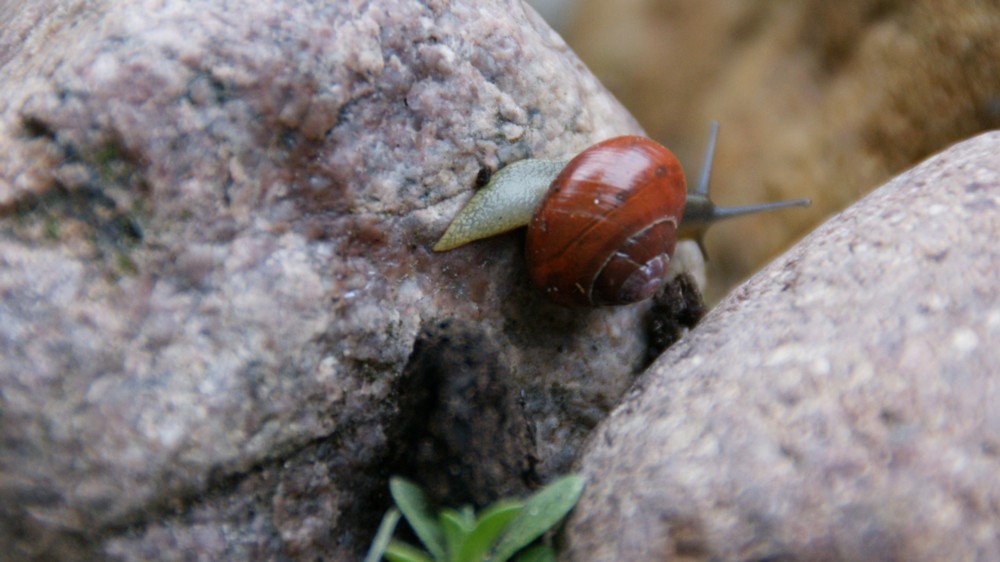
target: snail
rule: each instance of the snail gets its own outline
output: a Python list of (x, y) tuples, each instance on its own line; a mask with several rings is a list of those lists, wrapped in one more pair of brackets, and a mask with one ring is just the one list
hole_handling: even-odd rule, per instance
[(636, 136), (614, 137), (589, 147), (569, 161), (525, 160), (515, 162), (498, 171), (462, 208), (433, 249), (440, 252), (450, 250), (471, 242), (528, 225), (525, 254), (531, 279), (552, 300), (560, 304), (591, 306), (630, 304), (653, 296), (664, 281), (678, 237), (698, 240), (700, 246), (706, 227), (722, 219), (795, 206), (809, 206), (809, 199), (794, 200), (731, 208), (716, 207), (709, 198), (709, 181), (719, 125), (713, 121), (702, 170), (695, 190), (687, 192), (684, 172), (672, 151), (647, 138)]

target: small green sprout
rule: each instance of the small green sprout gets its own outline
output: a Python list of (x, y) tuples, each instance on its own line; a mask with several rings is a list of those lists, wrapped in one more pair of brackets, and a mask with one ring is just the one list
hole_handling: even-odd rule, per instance
[[(555, 560), (555, 552), (547, 545), (528, 546), (561, 521), (577, 503), (584, 486), (583, 478), (577, 475), (570, 475), (555, 481), (525, 500), (500, 500), (476, 515), (470, 506), (458, 510), (444, 509), (436, 517), (431, 513), (427, 497), (418, 486), (402, 478), (395, 477), (390, 480), (390, 491), (396, 505), (385, 514), (364, 562), (378, 562), (384, 558), (392, 562), (507, 562), (517, 553), (516, 562), (550, 562)], [(391, 538), (401, 516), (405, 518), (427, 551)]]

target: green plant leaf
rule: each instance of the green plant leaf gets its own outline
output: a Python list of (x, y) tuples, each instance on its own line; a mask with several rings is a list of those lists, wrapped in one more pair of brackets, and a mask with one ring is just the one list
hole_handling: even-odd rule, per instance
[(443, 532), (429, 509), (429, 503), (423, 491), (415, 484), (399, 477), (392, 477), (390, 481), (390, 492), (395, 502), (410, 526), (434, 559), (440, 562), (446, 562), (446, 555)]
[(583, 490), (584, 480), (580, 475), (569, 475), (553, 482), (530, 497), (519, 514), (505, 529), (489, 558), (490, 562), (506, 562), (515, 553), (535, 540), (555, 525), (573, 509)]
[(450, 562), (458, 562), (457, 554), (461, 546), (465, 541), (468, 534), (472, 529), (474, 523), (471, 508), (467, 510), (459, 511), (447, 509), (442, 510), (439, 514), (440, 526), (443, 532), (446, 548)]
[(467, 526), (470, 530), (474, 527), (476, 520), (476, 515), (474, 510), (471, 505), (465, 505), (460, 512)]
[(475, 526), (475, 513), (471, 505), (467, 505), (458, 510), (450, 509), (442, 509), (439, 513), (439, 520), (442, 516), (447, 515), (453, 519), (458, 526), (466, 532), (470, 531)]
[(401, 516), (400, 511), (395, 508), (390, 508), (383, 517), (378, 530), (373, 540), (364, 562), (378, 562), (382, 560), (385, 551), (390, 541)]
[(515, 562), (555, 562), (556, 558), (555, 551), (550, 547), (546, 545), (538, 545), (529, 548), (523, 551), (515, 558)]
[(391, 562), (434, 562), (434, 560), (418, 548), (404, 542), (396, 540), (392, 540), (388, 545), (385, 552), (385, 558)]
[(464, 562), (477, 562), (483, 560), (507, 524), (516, 517), (523, 507), (523, 501), (517, 500), (504, 500), (497, 502), (481, 513), (473, 528), (468, 534), (458, 553), (457, 560)]
[(486, 520), (494, 517), (500, 514), (508, 512), (512, 510), (518, 510), (524, 506), (526, 500), (513, 498), (501, 499), (489, 506), (480, 513), (476, 523), (477, 527)]

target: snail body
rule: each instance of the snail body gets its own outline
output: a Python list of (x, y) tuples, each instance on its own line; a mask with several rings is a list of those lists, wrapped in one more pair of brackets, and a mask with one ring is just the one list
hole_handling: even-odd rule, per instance
[(433, 248), (437, 252), (447, 251), (477, 240), (501, 234), (528, 225), (535, 209), (542, 200), (551, 183), (567, 164), (568, 160), (561, 161), (534, 159), (527, 159), (512, 163), (492, 175), (486, 186), (477, 191), (454, 219), (442, 237)]
[(704, 166), (695, 191), (687, 192), (684, 172), (672, 151), (647, 138), (635, 136), (614, 137), (591, 146), (569, 161), (523, 160), (501, 169), (460, 211), (433, 250), (443, 251), (527, 225), (526, 256), (530, 277), (549, 298), (560, 304), (592, 306), (628, 304), (652, 297), (663, 283), (678, 237), (700, 240), (708, 226), (721, 219), (787, 207), (809, 205), (808, 199), (733, 208), (717, 208), (707, 195), (718, 126), (713, 123)]

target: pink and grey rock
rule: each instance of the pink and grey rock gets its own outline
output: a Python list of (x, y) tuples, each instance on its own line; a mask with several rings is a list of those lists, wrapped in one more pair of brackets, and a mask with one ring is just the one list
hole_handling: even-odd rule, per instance
[(519, 2), (252, 2), (136, 1), (124, 2), (44, 1), (7, 5), (0, 40), (0, 353), (0, 544), (18, 557), (145, 559), (195, 550), (210, 558), (355, 557), (377, 522), (386, 475), (376, 472), (387, 450), (386, 435), (398, 413), (395, 392), (421, 326), (448, 318), (468, 320), (500, 348), (536, 428), (540, 473), (565, 472), (585, 434), (611, 407), (644, 363), (643, 307), (582, 312), (559, 309), (529, 287), (516, 233), (440, 256), (429, 247), (471, 192), (478, 173), (526, 157), (560, 157), (614, 134), (641, 133), (639, 127), (541, 20)]

